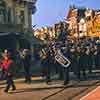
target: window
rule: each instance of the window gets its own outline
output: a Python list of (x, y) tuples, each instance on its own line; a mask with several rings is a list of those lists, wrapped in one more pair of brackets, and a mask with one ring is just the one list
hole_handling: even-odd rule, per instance
[(85, 19), (88, 21), (92, 20), (91, 19), (91, 16), (89, 16)]
[(24, 11), (17, 11), (16, 14), (17, 19), (16, 22), (18, 24), (25, 24)]
[(7, 17), (8, 15), (8, 23), (11, 23), (11, 10), (12, 9), (8, 8)]
[(4, 21), (4, 15), (2, 10), (0, 10), (0, 25), (2, 23), (3, 25)]
[(20, 16), (21, 24), (25, 24), (24, 12), (25, 11), (21, 11), (20, 14)]
[(6, 22), (5, 18), (6, 20), (5, 16), (6, 17), (5, 13), (6, 11), (6, 5), (4, 0), (0, 0), (0, 23), (2, 23), (3, 24), (5, 20)]

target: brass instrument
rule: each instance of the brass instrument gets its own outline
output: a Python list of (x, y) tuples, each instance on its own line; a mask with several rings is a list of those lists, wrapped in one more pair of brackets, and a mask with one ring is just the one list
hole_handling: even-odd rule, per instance
[(47, 58), (47, 54), (45, 50), (43, 49), (39, 52), (40, 58), (45, 59)]
[(60, 51), (59, 49), (57, 53), (55, 56), (55, 60), (64, 67), (66, 68), (69, 67), (69, 66), (71, 63), (68, 58), (65, 57)]

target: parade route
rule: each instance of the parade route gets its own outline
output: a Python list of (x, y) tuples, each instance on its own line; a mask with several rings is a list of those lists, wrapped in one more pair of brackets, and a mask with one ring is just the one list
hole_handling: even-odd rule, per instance
[[(100, 80), (91, 80), (81, 81), (79, 82), (75, 80), (71, 80), (69, 84), (65, 86), (63, 85), (63, 81), (59, 80), (53, 80), (49, 85), (45, 83), (45, 82), (42, 77), (34, 77), (32, 78), (32, 82), (33, 83), (29, 84), (24, 83), (24, 79), (22, 78), (14, 80), (17, 88), (15, 91), (9, 91), (9, 93), (5, 93), (3, 92), (5, 85), (5, 81), (1, 81), (0, 84), (0, 100), (57, 100), (55, 99), (60, 100), (94, 100), (92, 99), (84, 99), (85, 97), (84, 96), (90, 92), (90, 91), (94, 90), (94, 87), (98, 87), (100, 82), (98, 81)], [(79, 98), (81, 98), (83, 97), (84, 98), (82, 99)], [(100, 90), (99, 91), (100, 93)]]
[(0, 86), (0, 100), (8, 100), (9, 97), (9, 100), (42, 100), (42, 98), (47, 97), (47, 96), (56, 92), (63, 88), (63, 86), (60, 81), (60, 84), (59, 82), (55, 82), (50, 85), (48, 85), (44, 82), (43, 82), (41, 77), (34, 77), (33, 79), (32, 77), (32, 82), (33, 83), (29, 84), (24, 83), (24, 79), (19, 79), (15, 80), (16, 86), (17, 87), (16, 91), (9, 91), (9, 93), (4, 93), (3, 91), (5, 86), (4, 82), (6, 81), (0, 82), (1, 85)]
[(0, 0), (0, 100), (100, 100), (100, 0)]

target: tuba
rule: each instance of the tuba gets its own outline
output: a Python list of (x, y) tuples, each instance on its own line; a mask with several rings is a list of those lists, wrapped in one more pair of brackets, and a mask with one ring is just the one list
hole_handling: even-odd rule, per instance
[(71, 63), (68, 58), (63, 55), (60, 50), (58, 50), (55, 56), (55, 60), (61, 65), (66, 68), (69, 67), (69, 66)]

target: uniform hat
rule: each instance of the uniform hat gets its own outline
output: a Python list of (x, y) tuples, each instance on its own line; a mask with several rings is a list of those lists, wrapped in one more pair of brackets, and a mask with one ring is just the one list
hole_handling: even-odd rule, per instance
[(3, 54), (1, 55), (6, 56), (10, 56), (10, 52), (6, 49), (5, 49)]

